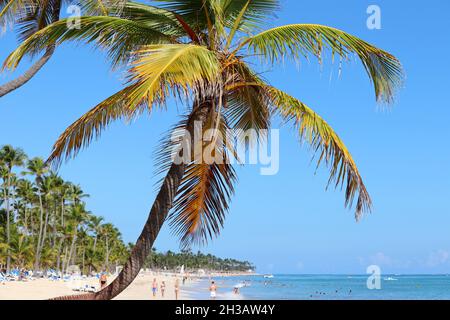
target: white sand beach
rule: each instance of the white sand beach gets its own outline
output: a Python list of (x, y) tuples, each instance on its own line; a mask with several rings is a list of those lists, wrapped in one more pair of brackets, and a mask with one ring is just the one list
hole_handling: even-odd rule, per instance
[[(37, 279), (24, 282), (20, 281), (13, 281), (0, 284), (0, 300), (42, 300), (65, 295), (81, 294), (72, 290), (73, 287), (82, 286), (86, 284), (99, 287), (98, 280), (94, 278), (90, 278), (85, 280), (79, 280), (67, 282), (61, 281), (53, 281), (46, 279)], [(177, 276), (166, 273), (163, 274), (159, 273), (147, 273), (145, 274), (140, 274), (130, 286), (115, 299), (120, 300), (175, 300), (175, 283)], [(186, 280), (185, 285), (182, 285), (181, 277), (178, 275), (180, 286), (180, 293), (179, 300), (185, 300), (190, 298), (184, 289), (192, 284), (197, 280), (193, 279)], [(152, 294), (152, 283), (154, 278), (157, 278), (158, 290), (155, 299)], [(166, 283), (165, 297), (163, 298), (159, 289), (162, 281)], [(108, 282), (112, 281), (111, 277)]]

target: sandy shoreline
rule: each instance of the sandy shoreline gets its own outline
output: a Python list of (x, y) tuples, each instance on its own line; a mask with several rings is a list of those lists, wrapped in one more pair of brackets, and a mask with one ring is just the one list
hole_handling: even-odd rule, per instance
[[(221, 277), (238, 276), (243, 274), (235, 273), (216, 273), (200, 278), (188, 278), (183, 286), (182, 277), (178, 274), (149, 272), (147, 273), (141, 273), (125, 291), (115, 298), (115, 300), (175, 300), (175, 282), (178, 277), (180, 286), (179, 300), (188, 300), (192, 299), (190, 293), (200, 289), (195, 285), (203, 280), (216, 277)], [(80, 287), (86, 285), (91, 285), (98, 288), (99, 284), (97, 278), (90, 278), (82, 280), (77, 280), (68, 282), (60, 281), (53, 281), (46, 279), (37, 279), (24, 282), (20, 281), (7, 282), (3, 284), (0, 283), (0, 300), (43, 300), (60, 296), (69, 295), (76, 295), (81, 293), (72, 289), (75, 287)], [(158, 291), (155, 298), (152, 294), (152, 282), (155, 277), (158, 284)], [(164, 298), (161, 296), (160, 287), (162, 281), (165, 281), (166, 287)], [(111, 277), (108, 282), (113, 281)]]
[[(42, 300), (65, 295), (76, 295), (83, 292), (72, 291), (72, 288), (86, 285), (92, 285), (98, 288), (98, 280), (93, 278), (82, 280), (77, 280), (68, 282), (60, 281), (53, 281), (46, 279), (37, 279), (24, 282), (18, 281), (7, 282), (0, 285), (0, 300)], [(140, 274), (127, 289), (114, 299), (117, 300), (175, 300), (175, 282), (177, 277), (169, 274)], [(186, 280), (184, 287), (179, 275), (180, 291), (179, 300), (185, 300), (189, 299), (188, 294), (184, 292), (186, 288), (194, 283), (195, 279)], [(152, 296), (152, 283), (154, 278), (157, 278), (158, 290), (156, 297)], [(166, 287), (165, 293), (163, 298), (159, 289), (162, 281), (165, 281)]]

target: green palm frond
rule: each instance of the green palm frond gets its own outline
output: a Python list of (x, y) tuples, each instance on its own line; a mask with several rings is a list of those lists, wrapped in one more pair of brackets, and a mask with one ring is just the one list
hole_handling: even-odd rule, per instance
[(354, 36), (337, 29), (325, 26), (313, 24), (294, 24), (274, 28), (248, 38), (243, 42), (242, 46), (247, 44), (250, 51), (266, 58), (271, 62), (281, 61), (285, 58), (289, 58), (298, 59), (303, 56), (308, 57), (311, 53), (322, 60), (323, 51), (327, 49), (331, 49), (333, 57), (337, 53), (342, 59), (347, 59), (351, 53), (358, 56), (363, 64), (370, 78), (374, 85), (376, 96), (379, 101), (391, 102), (395, 94), (396, 90), (402, 83), (403, 73), (399, 60), (389, 53), (378, 48)]
[(268, 129), (270, 125), (270, 116), (271, 116), (268, 102), (264, 90), (257, 86), (243, 86), (235, 89), (229, 94), (228, 98), (226, 114), (230, 121), (231, 128), (245, 130), (255, 129), (257, 134), (261, 130)]
[(319, 154), (317, 166), (324, 162), (330, 167), (330, 176), (328, 184), (335, 183), (336, 187), (346, 184), (345, 201), (346, 206), (351, 206), (357, 193), (358, 195), (355, 217), (359, 219), (362, 214), (371, 210), (372, 202), (361, 177), (357, 167), (349, 151), (342, 141), (328, 123), (302, 102), (284, 92), (272, 87), (267, 87), (268, 92), (274, 106), (285, 120), (294, 120), (299, 132), (300, 138), (310, 144), (315, 154)]
[(85, 114), (65, 130), (54, 144), (52, 152), (47, 162), (59, 165), (62, 159), (67, 159), (76, 156), (81, 149), (88, 146), (94, 139), (98, 138), (103, 130), (111, 123), (116, 120), (121, 119), (129, 120), (144, 110), (147, 106), (145, 100), (139, 105), (130, 106), (129, 101), (129, 94), (135, 87), (129, 86), (108, 98)]
[(115, 0), (111, 1), (107, 0), (82, 0), (80, 4), (81, 4), (82, 11), (85, 15), (94, 16), (106, 16), (112, 13), (116, 13), (120, 12), (125, 5), (126, 1), (124, 0)]
[[(150, 106), (156, 98), (163, 100), (170, 88), (187, 92), (191, 89), (202, 87), (207, 87), (210, 83), (214, 83), (218, 80), (220, 64), (218, 59), (215, 53), (202, 46), (186, 44), (168, 44), (166, 45), (152, 45), (144, 47), (136, 53), (138, 58), (133, 62), (133, 66), (130, 72), (130, 82), (136, 83), (136, 87), (130, 96), (131, 101), (140, 101), (144, 96), (148, 101)], [(198, 91), (193, 94), (203, 94)]]
[[(226, 113), (231, 127), (235, 129), (241, 129), (243, 130), (256, 129), (258, 134), (260, 129), (268, 129), (270, 125), (270, 119), (271, 115), (270, 106), (270, 102), (267, 97), (263, 84), (265, 83), (242, 61), (237, 61), (226, 69), (233, 74), (233, 83), (226, 87), (229, 93), (228, 97)], [(250, 85), (256, 83), (259, 85)]]
[(226, 27), (232, 29), (236, 26), (238, 31), (248, 32), (256, 30), (267, 24), (267, 22), (270, 17), (274, 17), (275, 13), (280, 9), (279, 0), (214, 0), (223, 8), (222, 10)]
[(230, 31), (228, 36), (227, 41), (226, 48), (229, 48), (235, 35), (243, 21), (244, 16), (246, 13), (248, 9), (249, 5), (251, 1), (249, 0), (247, 0), (247, 1), (244, 6), (241, 10), (236, 18)]
[(184, 29), (180, 24), (173, 12), (160, 8), (136, 2), (127, 2), (123, 7), (120, 13), (120, 17), (142, 23), (151, 28), (176, 38), (186, 36), (186, 33)]
[(226, 213), (229, 208), (229, 202), (234, 192), (234, 184), (236, 180), (235, 172), (232, 166), (226, 163), (220, 164), (214, 163), (210, 165), (205, 163), (197, 164), (192, 163), (187, 167), (184, 179), (180, 187), (177, 200), (175, 201), (174, 212), (171, 216), (171, 227), (174, 228), (174, 232), (180, 236), (182, 247), (188, 247), (193, 244), (204, 244), (209, 239), (219, 235), (220, 231), (223, 226)]
[(214, 54), (204, 47), (189, 45), (156, 45), (146, 47), (137, 53), (139, 57), (130, 71), (131, 76), (129, 86), (102, 102), (71, 125), (59, 138), (55, 144), (51, 155), (48, 161), (58, 164), (62, 158), (68, 158), (77, 154), (80, 149), (89, 145), (93, 138), (97, 138), (105, 127), (113, 121), (122, 118), (129, 119), (138, 115), (146, 109), (150, 110), (155, 104), (163, 104), (168, 94), (172, 93), (177, 95), (182, 91), (187, 92), (190, 86), (215, 77), (218, 69), (218, 63)]
[(20, 14), (17, 15), (16, 19), (16, 23), (20, 41), (24, 41), (38, 31), (44, 28), (59, 19), (62, 2), (61, 0), (29, 0), (22, 9)]
[(63, 19), (37, 32), (32, 36), (26, 40), (13, 52), (9, 55), (4, 64), (4, 68), (14, 69), (26, 54), (35, 54), (54, 44), (59, 44), (67, 40), (84, 41), (88, 43), (95, 43), (96, 46), (103, 49), (107, 49), (114, 66), (124, 61), (128, 61), (130, 53), (143, 45), (159, 43), (168, 43), (173, 42), (172, 38), (143, 24), (138, 22), (117, 17), (101, 16), (94, 17), (80, 17), (80, 29), (67, 27), (68, 19)]
[(205, 14), (205, 10), (211, 14), (212, 12), (209, 0), (156, 0), (153, 2), (158, 3), (158, 7), (165, 9), (172, 12), (175, 12), (182, 17), (184, 21), (196, 31), (206, 30), (208, 22)]
[[(232, 157), (235, 152), (234, 147), (228, 148), (226, 142), (228, 125), (223, 114), (218, 115), (214, 110), (210, 110), (208, 120), (203, 129), (203, 134), (206, 135), (206, 130), (213, 127), (217, 127), (216, 131), (203, 142), (203, 150), (212, 150), (211, 155), (216, 160), (206, 159), (197, 162), (194, 154), (186, 166), (186, 170), (175, 201), (173, 209), (169, 217), (172, 229), (180, 238), (182, 247), (186, 248), (193, 244), (200, 245), (205, 244), (208, 240), (219, 234), (224, 222), (234, 190), (234, 185), (237, 179), (235, 171), (229, 160), (227, 151), (231, 152)], [(179, 152), (179, 144), (174, 144), (173, 140), (167, 140), (161, 147), (159, 153), (160, 165), (166, 169), (171, 162), (171, 154)], [(186, 128), (186, 119), (175, 128)]]
[(0, 0), (0, 28), (2, 28), (2, 32), (5, 30), (8, 25), (12, 25), (14, 22), (16, 18), (16, 14), (23, 8), (23, 4), (27, 1), (25, 0)]

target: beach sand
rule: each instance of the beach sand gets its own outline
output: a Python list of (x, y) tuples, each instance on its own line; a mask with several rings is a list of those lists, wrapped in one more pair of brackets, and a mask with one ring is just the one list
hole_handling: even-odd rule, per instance
[[(87, 284), (96, 286), (98, 289), (98, 280), (92, 278), (85, 280), (79, 280), (70, 282), (56, 281), (52, 281), (45, 279), (38, 279), (25, 282), (18, 281), (8, 282), (4, 284), (0, 284), (0, 300), (43, 300), (55, 297), (66, 295), (80, 294), (80, 292), (73, 291), (71, 287)], [(176, 276), (169, 274), (148, 273), (150, 274), (140, 274), (128, 288), (114, 299), (121, 300), (175, 300), (175, 291), (174, 289)], [(193, 284), (197, 280), (187, 280), (183, 287), (181, 279), (179, 276), (180, 282), (180, 300), (186, 300), (190, 298), (184, 289)], [(158, 283), (158, 291), (155, 299), (152, 294), (152, 282), (155, 277)], [(162, 299), (159, 289), (162, 280), (166, 283), (165, 297)], [(113, 279), (108, 279), (108, 283)]]

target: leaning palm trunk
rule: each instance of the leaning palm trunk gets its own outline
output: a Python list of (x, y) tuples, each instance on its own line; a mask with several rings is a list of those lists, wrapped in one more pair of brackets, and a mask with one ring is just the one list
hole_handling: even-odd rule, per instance
[[(45, 64), (49, 61), (53, 54), (56, 48), (55, 43), (47, 47), (43, 56), (30, 67), (24, 74), (9, 82), (1, 86), (0, 87), (0, 97), (4, 96), (9, 93), (19, 88), (25, 84), (34, 77)], [(56, 1), (54, 5), (53, 11), (51, 15), (51, 19), (50, 23), (58, 21), (60, 16), (61, 5), (61, 1)]]
[[(178, 188), (180, 185), (184, 175), (186, 167), (186, 163), (177, 164), (173, 162), (164, 180), (161, 188), (155, 200), (143, 229), (124, 267), (117, 277), (107, 287), (100, 291), (95, 293), (70, 296), (65, 296), (52, 299), (53, 300), (108, 300), (112, 299), (118, 295), (129, 286), (139, 273), (143, 265), (145, 260), (150, 253), (155, 240), (169, 212), (173, 205)], [(194, 122), (198, 121), (205, 124), (209, 110), (211, 110), (211, 101), (201, 103), (196, 109), (195, 107), (188, 120), (187, 126), (187, 130), (193, 138), (194, 126)]]
[(43, 56), (27, 70), (24, 74), (9, 82), (1, 86), (0, 87), (0, 97), (4, 96), (9, 93), (17, 89), (25, 84), (34, 77), (41, 68), (46, 64), (53, 54), (55, 50), (55, 45), (48, 47)]

